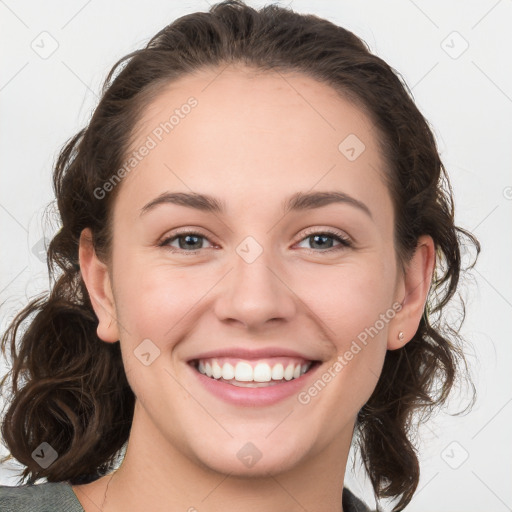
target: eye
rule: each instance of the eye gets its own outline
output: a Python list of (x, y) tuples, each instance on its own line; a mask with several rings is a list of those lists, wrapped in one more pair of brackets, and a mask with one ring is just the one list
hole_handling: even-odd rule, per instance
[[(328, 252), (341, 250), (352, 247), (352, 241), (339, 232), (335, 232), (330, 230), (325, 230), (321, 231), (317, 230), (318, 231), (311, 231), (307, 232), (307, 236), (299, 243), (310, 243), (313, 247), (312, 249), (305, 247), (312, 252)], [(333, 246), (333, 240), (338, 242), (338, 246)]]
[[(158, 244), (161, 247), (170, 248), (174, 252), (184, 252), (194, 254), (199, 250), (204, 248), (203, 245), (203, 240), (208, 240), (205, 236), (200, 233), (190, 231), (186, 231), (167, 238)], [(174, 245), (177, 241), (178, 246)]]
[[(302, 239), (300, 243), (310, 243), (314, 248), (309, 248), (305, 247), (309, 252), (320, 253), (342, 250), (353, 246), (351, 240), (341, 233), (329, 230), (306, 231), (306, 237)], [(198, 232), (190, 231), (186, 231), (178, 233), (166, 238), (157, 245), (169, 249), (173, 252), (179, 252), (186, 253), (191, 255), (196, 254), (199, 250), (204, 249), (203, 241), (208, 239), (206, 236)], [(339, 245), (332, 245), (337, 241)]]

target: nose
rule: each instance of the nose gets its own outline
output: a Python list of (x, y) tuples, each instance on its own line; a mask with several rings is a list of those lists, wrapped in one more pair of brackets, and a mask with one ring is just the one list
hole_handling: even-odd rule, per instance
[(286, 278), (264, 250), (261, 255), (253, 262), (249, 263), (235, 253), (233, 260), (233, 268), (222, 282), (214, 308), (215, 314), (220, 321), (241, 324), (247, 329), (255, 330), (278, 320), (283, 322), (291, 320), (296, 311), (296, 304), (297, 298), (286, 282)]

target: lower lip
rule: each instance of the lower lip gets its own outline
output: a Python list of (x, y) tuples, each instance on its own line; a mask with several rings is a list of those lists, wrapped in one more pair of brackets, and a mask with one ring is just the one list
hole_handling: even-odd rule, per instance
[(320, 364), (317, 363), (306, 373), (296, 379), (265, 387), (254, 388), (250, 387), (239, 387), (203, 375), (191, 366), (191, 370), (196, 376), (201, 384), (210, 392), (222, 400), (228, 403), (240, 406), (254, 407), (267, 406), (277, 403), (293, 395), (297, 395), (304, 387), (318, 368)]

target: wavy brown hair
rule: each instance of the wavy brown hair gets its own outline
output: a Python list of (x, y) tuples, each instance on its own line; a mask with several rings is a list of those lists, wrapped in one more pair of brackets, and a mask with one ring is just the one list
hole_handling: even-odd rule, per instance
[[(402, 348), (387, 352), (381, 376), (372, 395), (357, 415), (355, 437), (377, 499), (388, 498), (399, 499), (393, 511), (400, 511), (411, 501), (421, 474), (412, 435), (414, 412), (424, 419), (445, 402), (460, 372), (472, 386), (459, 329), (445, 322), (445, 308), (458, 288), (464, 237), (476, 251), (475, 261), (481, 248), (476, 237), (454, 224), (453, 194), (429, 124), (418, 110), (404, 81), (385, 61), (370, 52), (366, 44), (349, 31), (314, 15), (303, 15), (272, 4), (256, 10), (236, 0), (215, 4), (208, 12), (198, 12), (181, 17), (157, 33), (144, 48), (131, 53), (117, 62), (105, 80), (100, 101), (88, 125), (66, 143), (56, 162), (53, 181), (62, 226), (48, 247), (48, 268), (51, 280), (50, 291), (31, 301), (14, 319), (2, 338), (2, 352), (10, 344), (12, 367), (1, 383), (11, 376), (13, 389), (1, 427), (4, 443), (14, 458), (25, 466), (21, 479), (33, 483), (38, 479), (83, 483), (109, 472), (129, 436), (135, 400), (124, 371), (119, 344), (104, 343), (95, 333), (98, 323), (80, 272), (78, 252), (80, 234), (84, 228), (91, 228), (96, 252), (108, 260), (111, 235), (113, 205), (119, 186), (100, 200), (95, 193), (125, 161), (137, 123), (146, 106), (167, 84), (199, 69), (221, 69), (230, 63), (239, 63), (259, 71), (300, 72), (332, 87), (367, 114), (374, 124), (386, 165), (385, 175), (394, 206), (396, 253), (403, 268), (413, 253), (420, 235), (431, 235), (436, 247), (436, 269), (425, 310), (414, 338)], [(48, 441), (59, 456), (48, 468), (42, 468), (30, 455), (42, 441)]]

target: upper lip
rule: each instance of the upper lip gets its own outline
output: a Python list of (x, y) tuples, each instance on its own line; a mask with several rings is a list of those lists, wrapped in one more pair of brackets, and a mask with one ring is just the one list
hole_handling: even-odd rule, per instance
[(231, 348), (217, 349), (202, 353), (190, 359), (189, 362), (201, 359), (207, 359), (219, 357), (230, 357), (249, 360), (262, 359), (274, 357), (293, 357), (302, 358), (311, 361), (315, 361), (315, 359), (299, 352), (279, 347), (272, 347), (256, 349), (238, 348)]

